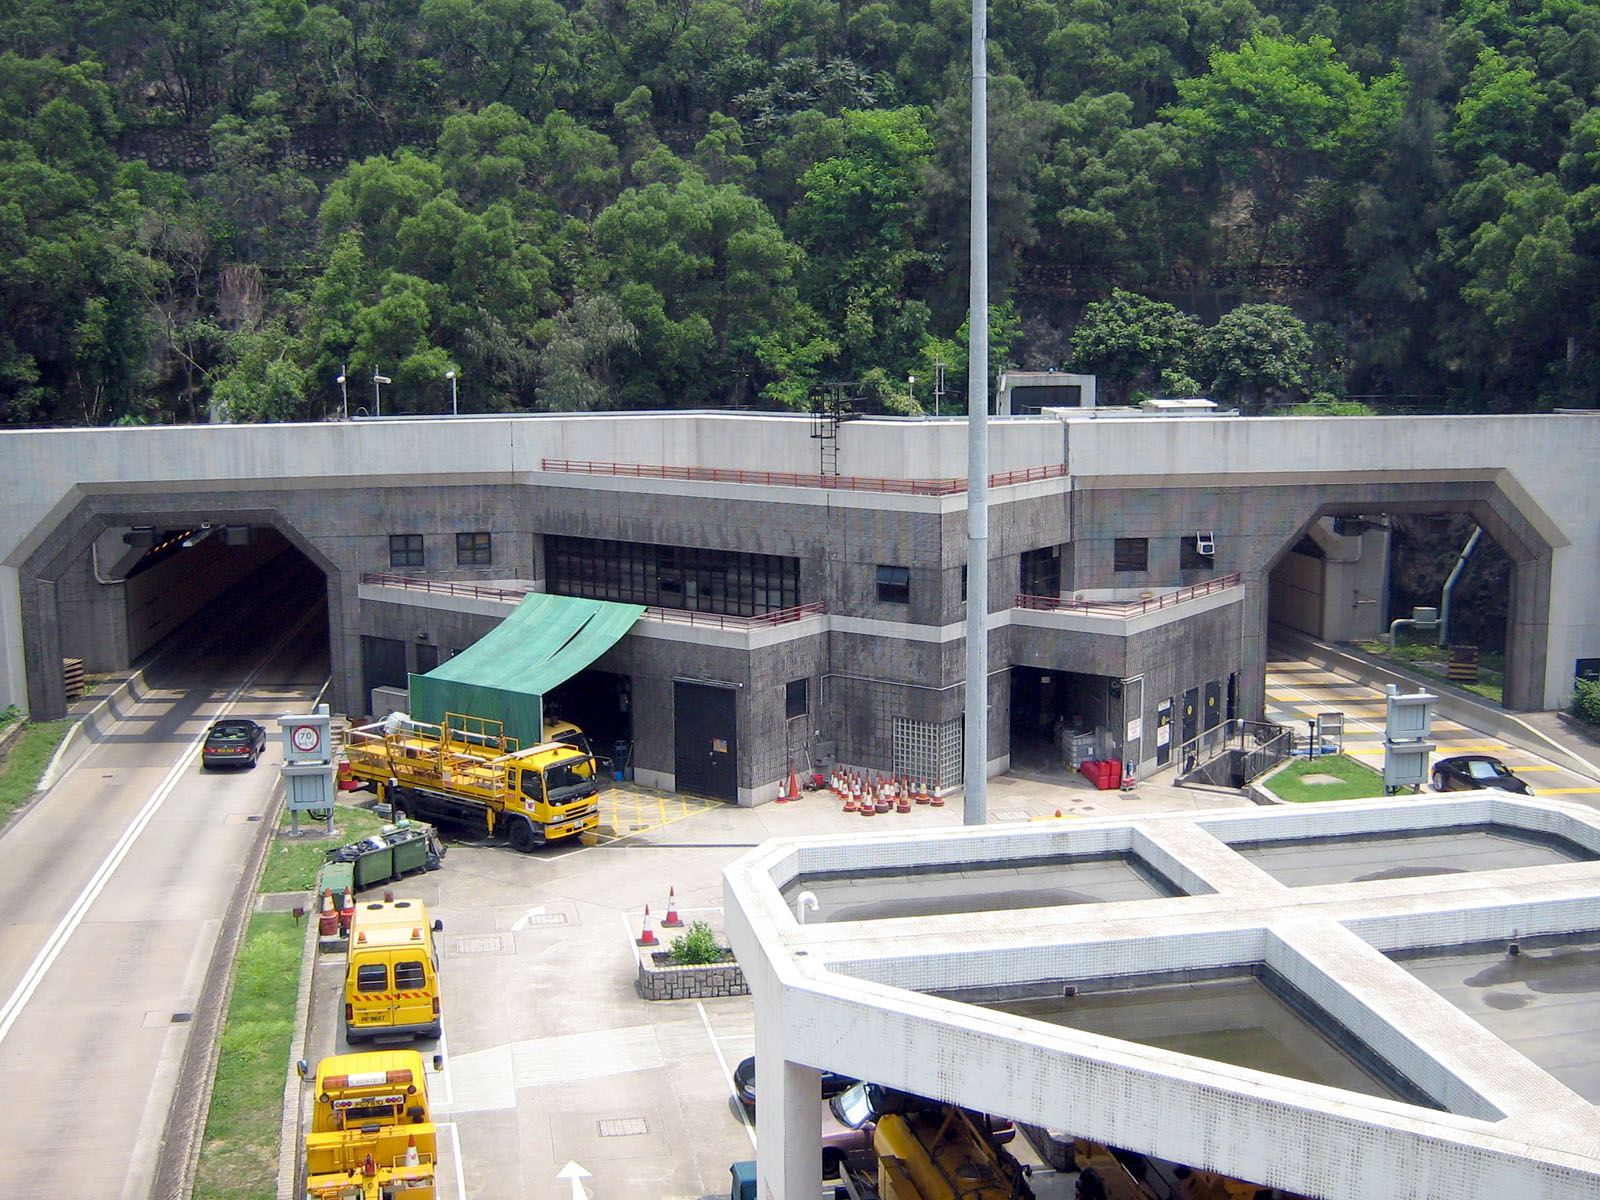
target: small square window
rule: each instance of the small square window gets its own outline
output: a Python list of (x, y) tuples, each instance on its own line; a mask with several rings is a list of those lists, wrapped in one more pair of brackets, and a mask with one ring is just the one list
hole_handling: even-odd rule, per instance
[(808, 714), (808, 679), (802, 678), (788, 682), (786, 686), (786, 706), (785, 713), (786, 719), (793, 719)]
[(420, 567), (424, 565), (423, 535), (417, 534), (401, 534), (389, 536), (389, 561), (391, 567)]
[(492, 564), (492, 535), (488, 532), (456, 533), (457, 566), (484, 566)]
[(888, 603), (909, 604), (909, 569), (902, 566), (880, 565), (876, 568), (877, 596), (879, 601)]
[(1148, 538), (1116, 538), (1114, 546), (1114, 570), (1118, 572), (1142, 572), (1148, 570)]

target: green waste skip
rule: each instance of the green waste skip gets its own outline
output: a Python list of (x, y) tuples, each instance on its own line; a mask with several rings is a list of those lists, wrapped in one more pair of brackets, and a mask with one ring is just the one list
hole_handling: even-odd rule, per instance
[(441, 865), (445, 850), (432, 827), (424, 823), (407, 820), (358, 841), (326, 852), (328, 864), (347, 863), (352, 867), (354, 889), (359, 890), (398, 878), (414, 871), (436, 869)]

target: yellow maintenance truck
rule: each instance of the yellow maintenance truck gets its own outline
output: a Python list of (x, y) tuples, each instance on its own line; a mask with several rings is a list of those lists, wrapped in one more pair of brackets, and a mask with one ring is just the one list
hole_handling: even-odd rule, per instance
[(447, 712), (441, 725), (417, 721), (396, 712), (378, 723), (350, 730), (344, 747), (351, 775), (369, 784), (400, 815), (461, 826), (473, 832), (506, 837), (513, 849), (528, 853), (549, 842), (576, 837), (598, 825), (598, 781), (604, 776), (593, 757), (559, 741), (524, 748), (496, 721)]
[[(306, 1200), (434, 1200), (438, 1139), (429, 1108), (422, 1056), (415, 1051), (385, 1051), (334, 1056), (321, 1060), (316, 1071), (311, 1123), (304, 1142)], [(307, 1073), (306, 1064), (300, 1063), (302, 1077)]]

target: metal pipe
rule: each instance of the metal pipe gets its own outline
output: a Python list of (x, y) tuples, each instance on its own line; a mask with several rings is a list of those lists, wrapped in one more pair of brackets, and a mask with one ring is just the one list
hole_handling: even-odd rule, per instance
[(963, 824), (986, 825), (988, 726), (988, 470), (988, 332), (987, 107), (986, 0), (972, 0), (971, 29), (972, 54), (968, 410), (968, 518), (965, 730)]
[(1438, 644), (1442, 646), (1449, 644), (1450, 601), (1453, 587), (1462, 571), (1468, 558), (1477, 544), (1482, 531), (1480, 526), (1474, 528), (1473, 532), (1458, 558), (1443, 587), (1440, 606), (1439, 633)]

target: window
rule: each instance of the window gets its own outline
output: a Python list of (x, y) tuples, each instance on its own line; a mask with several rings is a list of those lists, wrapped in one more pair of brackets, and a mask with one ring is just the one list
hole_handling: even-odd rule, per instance
[(1114, 546), (1114, 570), (1118, 572), (1142, 572), (1148, 570), (1148, 538), (1116, 538)]
[(395, 991), (413, 991), (422, 990), (425, 985), (425, 975), (423, 963), (418, 960), (397, 961), (394, 965)]
[(1052, 546), (1023, 552), (1020, 561), (1020, 592), (1025, 595), (1056, 598), (1060, 593), (1060, 565), (1059, 548)]
[(633, 543), (550, 535), (545, 540), (549, 588), (551, 593), (739, 616), (757, 616), (798, 606), (799, 561), (794, 557)]
[(387, 966), (384, 962), (359, 965), (357, 976), (357, 991), (362, 992), (382, 992), (387, 990), (388, 978)]
[(1201, 554), (1198, 548), (1198, 538), (1194, 534), (1180, 538), (1180, 571), (1211, 570), (1215, 564), (1213, 556)]
[(389, 535), (389, 561), (391, 567), (420, 567), (424, 565), (423, 535), (418, 534)]
[(793, 719), (808, 714), (808, 679), (802, 678), (790, 682), (786, 685), (785, 710), (785, 719)]
[(488, 532), (456, 533), (456, 553), (458, 566), (484, 566), (492, 564), (492, 535)]
[(888, 603), (909, 604), (909, 569), (903, 566), (879, 565), (876, 570), (877, 596), (879, 601)]

